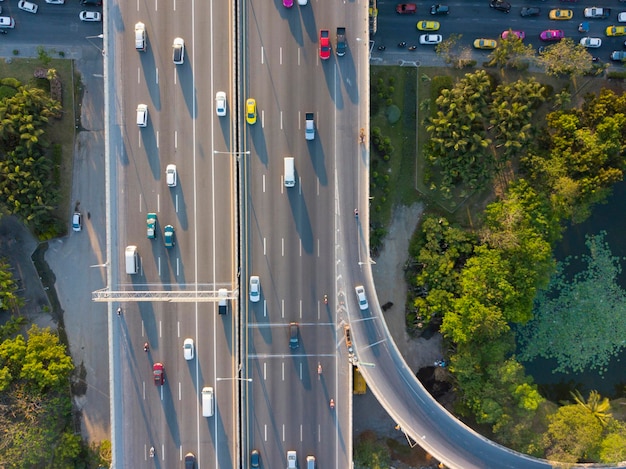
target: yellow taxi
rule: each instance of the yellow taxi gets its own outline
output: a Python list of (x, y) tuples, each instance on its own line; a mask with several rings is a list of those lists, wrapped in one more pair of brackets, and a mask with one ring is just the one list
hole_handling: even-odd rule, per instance
[(573, 15), (573, 11), (572, 10), (562, 9), (554, 9), (549, 12), (549, 18), (552, 20), (567, 20), (572, 19)]
[(248, 98), (246, 102), (246, 120), (248, 124), (255, 124), (257, 120), (257, 114), (256, 103), (255, 99), (251, 98)]
[(440, 23), (436, 21), (428, 21), (425, 20), (417, 22), (417, 29), (421, 31), (435, 31), (439, 30), (440, 26)]
[(605, 31), (607, 36), (619, 36), (626, 35), (626, 26), (608, 26)]
[(497, 41), (492, 39), (488, 39), (480, 38), (474, 41), (473, 46), (474, 48), (479, 49), (485, 49), (489, 50), (494, 49), (497, 47)]

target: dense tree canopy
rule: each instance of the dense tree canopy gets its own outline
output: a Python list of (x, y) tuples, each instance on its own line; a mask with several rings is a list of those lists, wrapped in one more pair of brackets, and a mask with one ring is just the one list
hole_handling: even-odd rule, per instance
[(573, 77), (579, 76), (589, 72), (593, 67), (592, 57), (588, 50), (583, 46), (575, 42), (570, 38), (564, 38), (556, 43), (546, 47), (539, 57), (539, 61), (545, 68), (547, 74), (555, 76), (562, 75), (569, 75)]

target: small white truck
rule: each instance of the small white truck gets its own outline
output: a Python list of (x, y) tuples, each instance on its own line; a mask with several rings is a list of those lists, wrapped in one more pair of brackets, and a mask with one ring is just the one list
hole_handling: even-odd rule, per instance
[(305, 138), (307, 141), (314, 140), (315, 136), (315, 130), (314, 113), (308, 113), (308, 111), (305, 115)]

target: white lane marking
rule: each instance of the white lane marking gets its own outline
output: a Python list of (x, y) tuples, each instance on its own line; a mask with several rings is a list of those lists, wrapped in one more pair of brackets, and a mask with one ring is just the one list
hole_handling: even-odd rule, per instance
[(144, 401), (146, 398), (146, 389), (145, 380), (142, 384), (142, 394)]
[(143, 210), (142, 209), (142, 195), (140, 192), (139, 199), (139, 211), (141, 214)]
[(142, 139), (142, 135), (141, 130), (138, 134), (138, 147), (141, 148)]
[(284, 300), (283, 298), (281, 301), (281, 316), (284, 320), (285, 315), (285, 311)]
[(303, 316), (303, 304), (301, 298), (299, 301), (299, 316), (301, 320)]
[(299, 375), (301, 382), (303, 378), (303, 367), (302, 362), (300, 362), (299, 367)]
[(158, 387), (160, 387), (160, 398), (162, 402), (163, 400), (164, 395), (163, 391), (163, 387), (165, 386), (162, 385)]
[(320, 321), (321, 317), (321, 311), (322, 307), (321, 306), (321, 302), (319, 301), (317, 302), (318, 306), (318, 321)]
[(174, 71), (174, 83), (176, 86), (177, 82), (177, 70), (175, 66)]
[(282, 47), (280, 47), (279, 50), (279, 63), (281, 66), (283, 62), (282, 61), (283, 54)]
[(157, 67), (155, 76), (156, 80), (156, 84), (160, 83), (159, 82), (159, 70)]
[(159, 132), (157, 129), (156, 136), (156, 147), (159, 148)]
[(265, 257), (267, 254), (267, 240), (264, 236), (263, 241), (263, 253)]
[(301, 116), (301, 111), (298, 111), (298, 130), (300, 131), (302, 130), (301, 121), (302, 121)]
[(321, 442), (321, 424), (318, 424), (318, 442)]
[(177, 148), (178, 148), (177, 141), (177, 131), (174, 131), (174, 138), (175, 136), (174, 147)]
[(302, 257), (302, 241), (303, 240), (299, 239), (299, 256)]
[(316, 188), (317, 196), (321, 195), (320, 194), (320, 188), (319, 177), (316, 181), (316, 185), (317, 189)]
[(266, 176), (264, 173), (262, 176), (262, 192), (265, 193), (266, 191)]
[(298, 48), (297, 53), (297, 64), (300, 65), (301, 65), (301, 48)]
[(158, 0), (155, 0), (155, 11), (158, 11)]
[(285, 426), (283, 423), (282, 428), (282, 441), (285, 442)]
[(157, 212), (160, 212), (160, 193), (158, 193), (157, 196)]
[(175, 197), (175, 208), (177, 214), (179, 210), (179, 205), (178, 194), (176, 194)]
[(320, 255), (320, 240), (318, 237), (317, 242), (317, 249), (318, 253), (317, 256), (319, 259)]
[(261, 46), (261, 64), (264, 64), (264, 48), (265, 47)]
[(180, 321), (177, 321), (177, 333), (179, 339), (181, 337), (180, 328)]
[(139, 66), (137, 69), (137, 83), (140, 84), (141, 82), (141, 69)]
[(161, 259), (159, 255), (158, 260), (158, 275), (161, 275)]
[(267, 302), (268, 301), (264, 300), (263, 301), (264, 317), (267, 317)]
[(180, 272), (180, 267), (179, 262), (180, 258), (178, 256), (176, 259), (176, 275), (179, 276)]
[(303, 427), (301, 423), (300, 425), (300, 440), (302, 443), (303, 439)]
[(283, 130), (283, 113), (284, 112), (280, 111), (280, 129)]
[(281, 254), (284, 258), (285, 254), (285, 242), (284, 238), (281, 238)]
[(264, 427), (264, 441), (267, 441), (267, 424), (265, 424)]
[(285, 378), (285, 365), (284, 360), (281, 364), (281, 373), (282, 379), (284, 382)]
[(162, 338), (162, 321), (159, 320), (159, 338)]
[(299, 196), (303, 195), (302, 194), (302, 185), (301, 178), (300, 175), (298, 179), (299, 181), (298, 188)]
[(264, 127), (264, 110), (262, 110), (261, 113), (261, 125), (263, 129)]
[(267, 363), (263, 363), (263, 378), (265, 382), (267, 379)]
[(182, 400), (182, 384), (179, 380), (178, 387), (178, 395), (179, 401)]

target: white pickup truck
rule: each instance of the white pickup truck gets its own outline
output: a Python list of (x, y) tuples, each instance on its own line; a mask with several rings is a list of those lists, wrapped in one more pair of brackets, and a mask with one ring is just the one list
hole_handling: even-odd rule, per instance
[(607, 8), (592, 7), (584, 9), (584, 17), (587, 18), (605, 19), (609, 18), (611, 13), (611, 9)]

